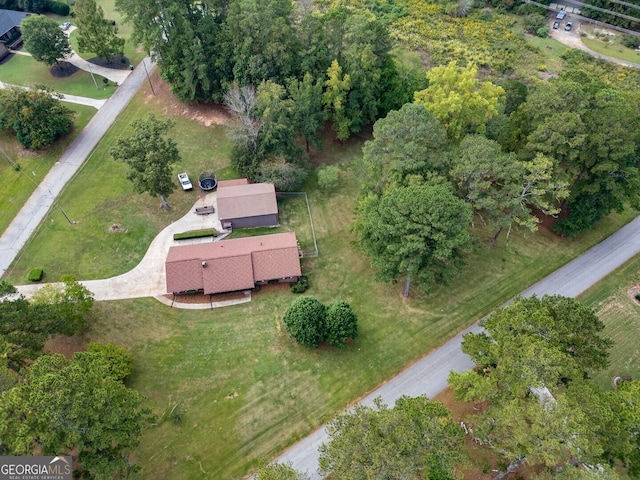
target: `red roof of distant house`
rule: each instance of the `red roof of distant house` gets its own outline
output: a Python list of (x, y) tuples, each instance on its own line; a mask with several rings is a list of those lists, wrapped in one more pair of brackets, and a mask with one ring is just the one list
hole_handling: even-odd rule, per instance
[(249, 184), (249, 182), (247, 178), (243, 178), (241, 179), (221, 180), (217, 182), (218, 189), (219, 188), (229, 187), (232, 186), (245, 185)]
[(167, 291), (174, 293), (195, 290), (203, 290), (205, 294), (221, 293), (253, 288), (256, 282), (296, 277), (301, 275), (297, 240), (294, 232), (251, 237), (206, 243), (171, 247), (166, 260), (166, 277)]
[(217, 196), (217, 202), (219, 217), (221, 221), (234, 219), (277, 214), (278, 210), (274, 185), (265, 183), (257, 183), (253, 184), (248, 184), (228, 186), (222, 186), (218, 185)]

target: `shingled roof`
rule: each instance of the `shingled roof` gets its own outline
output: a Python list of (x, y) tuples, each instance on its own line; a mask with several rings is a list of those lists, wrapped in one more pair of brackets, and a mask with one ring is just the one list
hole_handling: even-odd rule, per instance
[(166, 276), (167, 292), (174, 293), (196, 290), (211, 294), (251, 289), (256, 283), (301, 276), (297, 238), (295, 232), (250, 237), (207, 243), (171, 247), (166, 260)]
[(6, 33), (10, 30), (15, 27), (19, 27), (22, 21), (25, 17), (29, 15), (29, 13), (3, 9), (0, 9), (0, 37)]
[(274, 185), (266, 183), (254, 183), (254, 184), (228, 185), (218, 186), (217, 195), (217, 202), (219, 217), (221, 221), (242, 218), (277, 214), (278, 210)]

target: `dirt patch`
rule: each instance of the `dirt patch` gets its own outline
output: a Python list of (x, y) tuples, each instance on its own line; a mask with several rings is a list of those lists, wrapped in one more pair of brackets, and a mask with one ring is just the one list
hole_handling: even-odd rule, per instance
[(640, 285), (636, 285), (632, 287), (627, 291), (627, 294), (631, 301), (635, 303), (636, 305), (640, 306), (640, 301), (635, 297), (640, 294)]
[(84, 338), (79, 333), (71, 337), (59, 334), (56, 334), (48, 338), (44, 346), (44, 352), (52, 354), (60, 354), (64, 356), (68, 359), (71, 359), (74, 353), (80, 351), (85, 351), (87, 346)]
[(121, 225), (122, 224), (117, 223), (111, 225), (108, 230), (112, 233), (119, 232), (127, 233), (128, 231), (128, 229), (123, 229)]
[(217, 125), (226, 125), (233, 119), (223, 105), (211, 103), (184, 103), (177, 99), (172, 93), (169, 85), (160, 77), (157, 68), (151, 73), (150, 78), (156, 95), (150, 89), (145, 90), (146, 102), (164, 106), (164, 113), (171, 116), (182, 116), (198, 122), (206, 126)]
[(63, 78), (71, 76), (80, 69), (71, 63), (62, 61), (63, 62), (59, 62), (51, 68), (50, 72), (54, 77), (59, 78)]

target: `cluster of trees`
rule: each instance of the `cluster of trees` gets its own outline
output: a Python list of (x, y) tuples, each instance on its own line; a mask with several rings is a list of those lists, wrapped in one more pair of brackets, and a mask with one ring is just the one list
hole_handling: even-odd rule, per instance
[(40, 13), (49, 12), (64, 16), (68, 15), (70, 10), (69, 6), (67, 2), (51, 0), (0, 0), (0, 8), (5, 9), (23, 11), (33, 13)]
[(465, 335), (462, 350), (472, 357), (477, 366), (475, 370), (450, 374), (449, 383), (458, 399), (485, 401), (489, 408), (470, 419), (474, 437), (507, 462), (524, 462), (557, 470), (575, 470), (574, 466), (615, 465), (619, 460), (634, 477), (640, 470), (640, 452), (637, 435), (639, 424), (640, 381), (622, 382), (616, 391), (604, 391), (589, 379), (589, 373), (606, 367), (612, 342), (599, 336), (604, 326), (592, 310), (573, 299), (557, 296), (519, 298), (511, 305), (493, 314), (483, 324), (487, 333)]
[(495, 229), (493, 245), (502, 231), (517, 226), (535, 230), (539, 221), (537, 214), (560, 216), (554, 227), (558, 233), (571, 236), (588, 229), (603, 216), (628, 206), (640, 208), (640, 150), (640, 96), (637, 91), (615, 86), (581, 69), (569, 69), (555, 79), (528, 87), (517, 81), (507, 81), (502, 87), (477, 80), (475, 66), (460, 67), (453, 63), (428, 71), (429, 87), (415, 94), (415, 101), (375, 122), (372, 140), (364, 144), (363, 159), (369, 171), (354, 227), (360, 246), (371, 258), (380, 279), (395, 281), (399, 275), (406, 275), (405, 295), (411, 278), (420, 278), (423, 286), (445, 278), (455, 270), (468, 243), (467, 227), (478, 220)]
[[(378, 479), (382, 478), (439, 479), (455, 478), (462, 468), (478, 465), (464, 453), (463, 438), (468, 435), (493, 453), (502, 465), (512, 468), (528, 462), (532, 478), (601, 479), (619, 478), (613, 467), (623, 466), (634, 479), (640, 470), (640, 444), (636, 434), (640, 428), (640, 381), (622, 381), (615, 391), (604, 391), (589, 379), (589, 374), (606, 366), (612, 342), (600, 336), (604, 326), (592, 310), (573, 299), (557, 296), (518, 298), (511, 306), (500, 309), (483, 322), (486, 332), (465, 335), (462, 350), (472, 357), (477, 366), (473, 371), (450, 373), (449, 384), (458, 400), (482, 402), (481, 413), (466, 415), (464, 427), (453, 420), (445, 406), (422, 397), (401, 397), (391, 409), (377, 400), (373, 408), (359, 405), (337, 416), (327, 427), (330, 441), (320, 447), (320, 472), (341, 479)], [(302, 480), (306, 478), (286, 464), (262, 468), (257, 477), (261, 480)]]
[(339, 300), (333, 302), (326, 306), (312, 296), (302, 296), (293, 301), (283, 318), (286, 330), (296, 341), (308, 347), (316, 347), (322, 342), (326, 342), (333, 346), (344, 348), (348, 339), (354, 339), (358, 337), (357, 318), (355, 313), (347, 302)]
[(117, 475), (126, 475), (137, 470), (129, 461), (128, 455), (137, 445), (143, 427), (150, 418), (150, 412), (141, 407), (143, 399), (137, 392), (126, 387), (122, 381), (133, 372), (133, 356), (127, 351), (113, 344), (90, 344), (86, 352), (77, 352), (70, 361), (60, 355), (43, 354), (44, 343), (48, 336), (56, 333), (71, 335), (82, 330), (93, 306), (93, 296), (86, 288), (70, 277), (65, 277), (62, 286), (46, 286), (30, 300), (15, 295), (15, 288), (5, 282), (0, 282), (0, 449), (3, 455), (55, 455), (66, 452), (76, 451), (82, 471), (87, 478), (113, 478)]
[(95, 0), (77, 0), (74, 6), (75, 17), (78, 30), (78, 47), (81, 52), (90, 52), (95, 53), (98, 58), (103, 58), (110, 62), (115, 55), (123, 55), (125, 40), (116, 35), (118, 31), (115, 21), (105, 19), (103, 8), (97, 5)]
[(54, 92), (47, 87), (35, 85), (33, 89), (28, 90), (17, 87), (0, 90), (0, 130), (9, 131), (15, 134), (17, 139), (24, 147), (34, 150), (43, 149), (73, 129), (74, 112), (62, 104), (60, 100), (62, 96)]

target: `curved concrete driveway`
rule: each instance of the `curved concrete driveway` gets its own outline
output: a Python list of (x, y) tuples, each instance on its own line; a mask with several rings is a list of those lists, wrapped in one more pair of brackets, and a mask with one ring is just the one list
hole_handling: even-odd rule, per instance
[[(557, 294), (569, 297), (575, 297), (605, 277), (630, 259), (640, 253), (640, 216), (597, 245), (523, 292), (522, 296)], [(374, 398), (381, 397), (384, 403), (392, 406), (401, 395), (413, 396), (426, 395), (431, 399), (447, 387), (447, 379), (450, 371), (464, 371), (474, 367), (471, 359), (461, 351), (462, 336), (469, 331), (479, 332), (483, 329), (477, 323), (471, 327), (409, 367), (397, 376), (392, 378), (369, 394), (359, 403), (371, 406)], [(306, 472), (314, 480), (323, 478), (317, 473), (319, 456), (318, 447), (329, 439), (324, 426), (284, 452), (275, 460), (284, 463), (290, 462), (297, 471)]]

